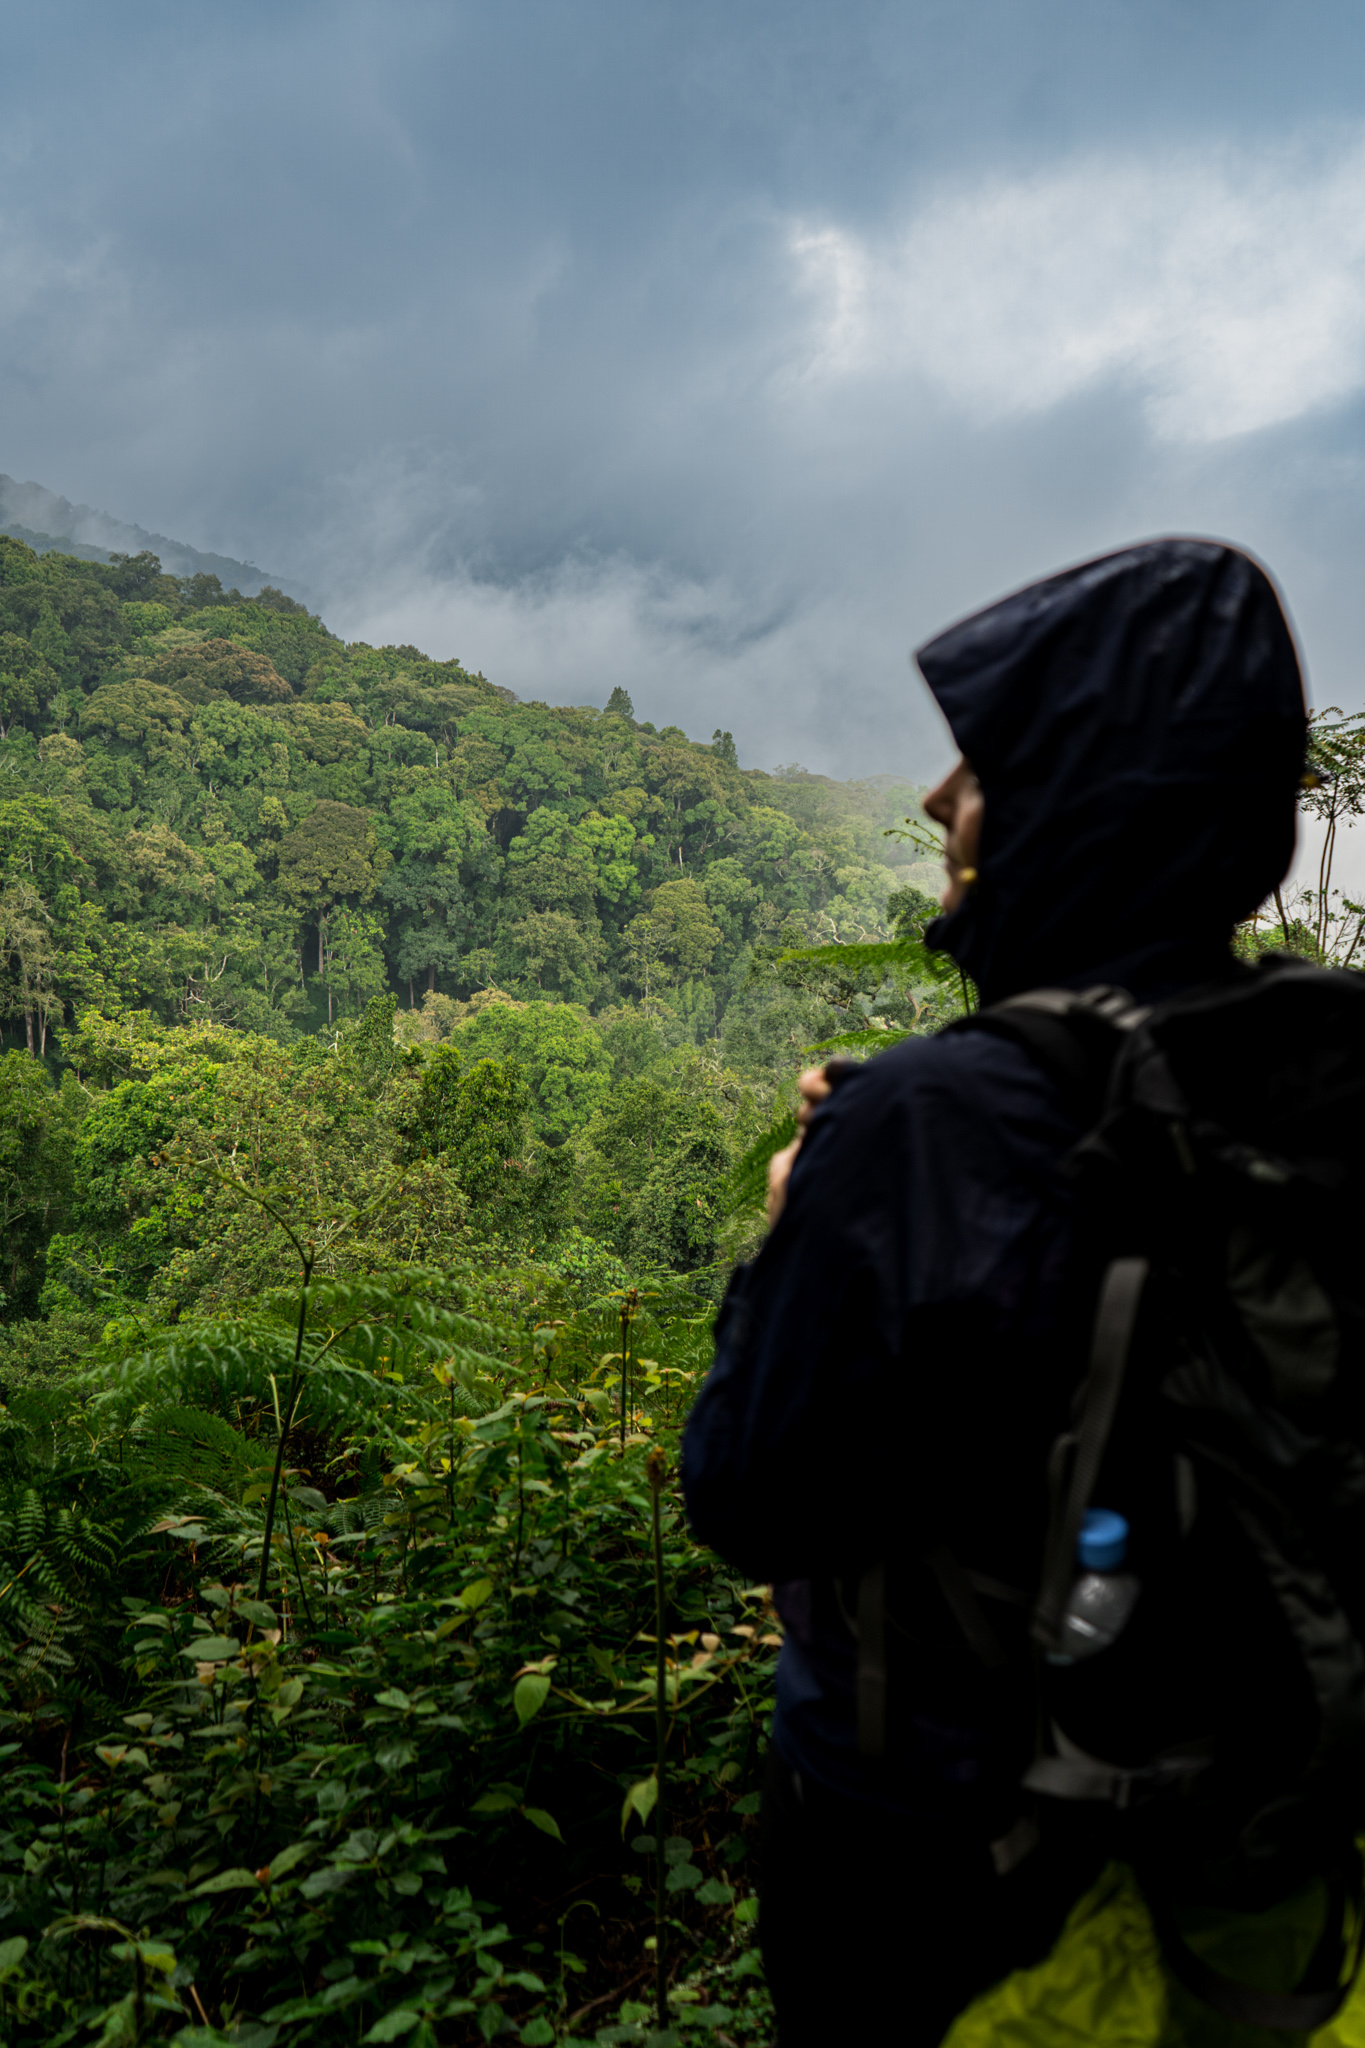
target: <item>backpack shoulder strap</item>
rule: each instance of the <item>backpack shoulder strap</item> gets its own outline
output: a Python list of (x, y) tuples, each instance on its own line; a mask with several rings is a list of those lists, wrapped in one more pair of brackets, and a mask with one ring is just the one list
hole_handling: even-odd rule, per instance
[(1020, 1044), (1055, 1085), (1080, 1124), (1086, 1129), (1098, 1122), (1117, 1055), (1127, 1036), (1151, 1015), (1123, 989), (1102, 985), (1082, 990), (1043, 987), (1023, 992), (960, 1020), (948, 1029), (985, 1031)]

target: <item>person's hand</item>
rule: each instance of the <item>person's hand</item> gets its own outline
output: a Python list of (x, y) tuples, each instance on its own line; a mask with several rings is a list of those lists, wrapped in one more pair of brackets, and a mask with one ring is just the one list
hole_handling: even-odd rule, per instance
[(808, 1069), (799, 1076), (798, 1086), (802, 1099), (797, 1113), (798, 1135), (789, 1145), (773, 1155), (769, 1163), (767, 1213), (770, 1227), (776, 1223), (785, 1203), (788, 1182), (793, 1163), (814, 1112), (831, 1092), (831, 1084), (823, 1067)]

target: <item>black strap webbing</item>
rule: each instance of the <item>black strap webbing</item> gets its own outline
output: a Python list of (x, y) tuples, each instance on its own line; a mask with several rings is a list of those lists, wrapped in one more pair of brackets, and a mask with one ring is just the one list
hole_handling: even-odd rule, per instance
[(927, 1559), (945, 1601), (970, 1649), (987, 1670), (1002, 1670), (1009, 1660), (978, 1601), (972, 1575), (962, 1565), (947, 1545), (940, 1542), (929, 1548)]
[(1089, 1373), (1083, 1389), (1080, 1416), (1075, 1431), (1058, 1440), (1051, 1467), (1052, 1503), (1039, 1595), (1033, 1622), (1033, 1637), (1046, 1650), (1058, 1648), (1064, 1611), (1075, 1573), (1076, 1548), (1083, 1516), (1088, 1507), (1115, 1416), (1142, 1297), (1150, 1269), (1146, 1258), (1124, 1257), (1111, 1262), (1102, 1281), (1093, 1333)]
[[(871, 1759), (885, 1756), (888, 1687), (886, 1565), (884, 1560), (870, 1568), (858, 1581), (856, 1631), (858, 1641), (856, 1704), (859, 1754)], [(967, 1570), (945, 1543), (939, 1542), (930, 1547), (925, 1556), (947, 1605), (969, 1648), (987, 1671), (1005, 1670), (1010, 1660), (977, 1600), (978, 1585), (988, 1596), (1014, 1601), (1022, 1598), (1015, 1589)]]
[(1100, 1120), (1114, 1066), (1124, 1041), (1150, 1014), (1124, 990), (1103, 986), (1079, 991), (1043, 987), (1022, 993), (956, 1022), (949, 1030), (974, 1030), (1009, 1039), (1021, 1045), (1057, 1087), (1071, 1115), (1084, 1130)]

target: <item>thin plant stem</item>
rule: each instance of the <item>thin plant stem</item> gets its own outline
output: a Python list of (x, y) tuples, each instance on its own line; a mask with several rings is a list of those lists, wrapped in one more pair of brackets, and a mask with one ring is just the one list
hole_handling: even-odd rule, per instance
[(284, 1413), (280, 1420), (280, 1431), (267, 1506), (257, 1597), (261, 1602), (266, 1599), (273, 1528), (288, 1433), (292, 1425), (301, 1372), (301, 1358), (307, 1314), (308, 1294), (316, 1253), (311, 1238), (303, 1255), (303, 1271), (293, 1368)]
[(513, 1577), (519, 1573), (523, 1539), (525, 1503), (524, 1492), (524, 1444), (523, 1433), (524, 1415), (519, 1410), (517, 1418), (517, 1480), (518, 1508)]
[(623, 1299), (620, 1315), (620, 1351), (621, 1373), (620, 1412), (620, 1443), (623, 1455), (626, 1448), (628, 1392), (628, 1360), (627, 1353), (628, 1307)]
[(655, 1828), (656, 1887), (655, 1908), (656, 1988), (657, 2023), (660, 2031), (669, 2027), (665, 1941), (665, 1754), (667, 1733), (667, 1662), (665, 1632), (665, 1589), (661, 1521), (661, 1497), (666, 1468), (665, 1453), (656, 1445), (645, 1462), (652, 1496), (652, 1544), (655, 1587), (656, 1655), (656, 1783)]
[(450, 1442), (448, 1476), (448, 1495), (450, 1524), (453, 1530), (455, 1519), (455, 1442), (456, 1430), (455, 1377), (452, 1369), (449, 1381), (450, 1409)]
[(304, 1583), (304, 1577), (295, 1542), (288, 1502), (286, 1486), (282, 1498), (287, 1539), (298, 1583), (300, 1598), (309, 1631), (313, 1633), (314, 1625)]
[(1281, 923), (1284, 941), (1287, 948), (1291, 943), (1289, 923), (1279, 884), (1274, 889), (1274, 898)]

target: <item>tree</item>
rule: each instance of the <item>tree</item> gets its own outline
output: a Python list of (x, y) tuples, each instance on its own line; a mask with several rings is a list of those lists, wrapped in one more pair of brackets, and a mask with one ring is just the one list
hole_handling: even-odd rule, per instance
[(585, 926), (565, 910), (529, 911), (523, 918), (505, 928), (501, 951), (513, 978), (530, 984), (530, 988), (574, 1002), (591, 1002), (597, 990), (602, 951), (596, 920)]
[(431, 1153), (452, 1171), (470, 1203), (472, 1218), (482, 1230), (512, 1236), (552, 1234), (556, 1223), (555, 1197), (563, 1192), (566, 1165), (530, 1146), (528, 1130), (529, 1097), (526, 1080), (516, 1062), (481, 1058), (467, 1063), (458, 1046), (440, 1045), (424, 1070), (415, 1110), (407, 1130), (410, 1147)]
[(538, 911), (562, 910), (585, 921), (594, 920), (599, 873), (593, 850), (566, 813), (545, 804), (530, 814), (524, 832), (511, 840), (507, 853), (507, 882), (509, 898), (520, 908)]
[(281, 890), (291, 903), (316, 915), (318, 926), (318, 976), (325, 973), (326, 926), (330, 912), (341, 900), (360, 906), (372, 899), (376, 886), (374, 859), (379, 847), (368, 813), (351, 805), (324, 799), (317, 802), (306, 818), (280, 841), (278, 874)]
[(50, 602), (45, 600), (28, 640), (33, 650), (57, 676), (59, 683), (67, 686), (80, 682), (79, 667), (70, 638)]
[(723, 936), (720, 927), (712, 916), (701, 884), (690, 879), (661, 884), (655, 891), (648, 914), (632, 920), (626, 931), (626, 942), (636, 981), (648, 998), (652, 983), (682, 979), (705, 972)]
[(125, 602), (157, 599), (164, 581), (161, 562), (154, 552), (145, 550), (135, 555), (117, 552), (111, 553), (105, 579), (118, 598)]
[(147, 665), (148, 678), (167, 685), (192, 702), (207, 702), (222, 694), (239, 703), (274, 704), (292, 702), (294, 693), (289, 682), (279, 673), (265, 653), (225, 638), (213, 638), (171, 651)]
[(0, 893), (0, 1014), (23, 1016), (29, 1056), (40, 1057), (45, 1054), (47, 1031), (53, 1015), (60, 1016), (62, 1006), (55, 979), (55, 951), (52, 940), (51, 917), (33, 883), (14, 878)]
[(577, 1147), (579, 1201), (586, 1226), (628, 1257), (689, 1271), (711, 1263), (716, 1254), (716, 1188), (732, 1161), (724, 1122), (711, 1102), (690, 1098), (648, 1075), (622, 1082), (589, 1122)]
[(514, 1061), (527, 1082), (530, 1120), (537, 1136), (545, 1141), (560, 1143), (583, 1125), (610, 1092), (612, 1064), (601, 1035), (581, 1009), (566, 1003), (521, 1003), (498, 996), (476, 997), (467, 1015), (455, 1024), (448, 1042), (468, 1058), (489, 1057)]
[(0, 632), (0, 741), (4, 740), (16, 719), (37, 716), (58, 690), (61, 682), (54, 669), (28, 641), (11, 632)]
[[(1311, 715), (1307, 773), (1300, 805), (1320, 821), (1324, 829), (1314, 915), (1314, 939), (1319, 955), (1326, 955), (1332, 916), (1331, 883), (1339, 824), (1365, 816), (1365, 711), (1347, 716), (1335, 705)], [(1286, 941), (1290, 938), (1284, 904), (1275, 891)], [(1356, 925), (1352, 954), (1359, 942), (1361, 918)]]
[(334, 998), (339, 1000), (343, 1014), (358, 1016), (384, 987), (386, 980), (382, 950), (382, 927), (378, 918), (365, 911), (342, 906), (334, 910), (327, 919), (327, 940), (324, 956), (324, 976), (327, 988), (329, 1026), (334, 1020)]
[(634, 708), (631, 698), (625, 689), (618, 685), (613, 688), (605, 706), (605, 714), (634, 721)]
[(646, 912), (632, 919), (625, 931), (624, 944), (630, 977), (641, 991), (647, 1004), (651, 999), (654, 984), (665, 977), (662, 967), (666, 938), (665, 930)]
[(749, 880), (740, 861), (731, 855), (709, 863), (703, 872), (701, 882), (708, 909), (720, 928), (723, 942), (729, 954), (736, 953), (743, 942), (746, 920), (762, 901), (759, 889)]
[(439, 975), (454, 975), (459, 965), (462, 946), (471, 924), (473, 892), (496, 872), (498, 857), (477, 804), (459, 799), (434, 781), (424, 781), (412, 794), (396, 800), (389, 815), (398, 855), (382, 881), (381, 896), (398, 917), (390, 942), (391, 958), (400, 977), (410, 983), (418, 975), (425, 975), (428, 992), (435, 990)]
[(640, 842), (633, 822), (627, 817), (589, 812), (578, 821), (574, 829), (577, 840), (587, 851), (596, 872), (596, 894), (599, 902), (616, 913), (639, 900), (641, 887), (636, 855)]
[(37, 552), (15, 536), (0, 533), (0, 589), (31, 581), (37, 575), (39, 559)]
[(64, 1228), (73, 1188), (73, 1147), (85, 1100), (72, 1075), (66, 1076), (60, 1090), (54, 1087), (44, 1066), (24, 1052), (12, 1051), (0, 1057), (0, 1248), (0, 1321), (35, 1313), (43, 1278), (46, 1247), (54, 1231)]

